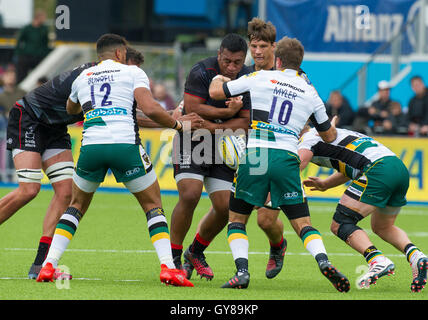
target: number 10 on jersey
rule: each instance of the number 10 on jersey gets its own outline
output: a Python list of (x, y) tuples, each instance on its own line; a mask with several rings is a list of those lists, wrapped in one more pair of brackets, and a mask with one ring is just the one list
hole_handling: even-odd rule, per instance
[[(288, 100), (283, 100), (279, 107), (278, 118), (277, 120), (280, 125), (285, 125), (289, 122), (293, 106), (292, 102)], [(272, 123), (273, 118), (275, 114), (275, 111), (277, 107), (278, 97), (274, 96), (272, 102), (270, 111), (268, 119), (268, 123)]]

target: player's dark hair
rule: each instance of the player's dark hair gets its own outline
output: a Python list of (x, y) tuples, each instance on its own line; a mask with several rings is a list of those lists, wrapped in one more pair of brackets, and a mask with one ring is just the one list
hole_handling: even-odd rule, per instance
[(246, 42), (244, 38), (243, 38), (239, 35), (234, 33), (230, 33), (225, 36), (222, 41), (220, 47), (220, 52), (221, 52), (225, 49), (226, 49), (231, 52), (234, 53), (242, 51), (246, 54), (248, 47)]
[(96, 50), (98, 55), (101, 55), (106, 52), (114, 49), (121, 46), (127, 46), (127, 43), (124, 37), (121, 36), (116, 34), (103, 34), (97, 41), (96, 46)]
[(144, 58), (143, 54), (139, 51), (133, 48), (128, 46), (127, 48), (126, 61), (132, 61), (133, 63), (134, 64), (139, 66), (140, 65), (144, 63)]

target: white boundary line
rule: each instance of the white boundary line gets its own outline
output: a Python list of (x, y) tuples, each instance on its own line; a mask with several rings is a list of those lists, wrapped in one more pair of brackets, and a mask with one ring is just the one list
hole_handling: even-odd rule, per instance
[[(67, 251), (72, 252), (104, 253), (112, 253), (149, 254), (154, 254), (157, 252), (154, 250), (124, 250), (102, 249), (67, 249)], [(334, 253), (332, 252), (328, 253), (328, 256), (343, 256), (347, 257), (356, 256), (362, 256), (358, 253), (352, 251), (347, 253), (339, 252), (341, 253)], [(27, 248), (0, 248), (0, 251), (35, 251), (35, 249)], [(74, 278), (70, 281), (102, 281), (107, 280), (100, 278), (87, 278), (83, 277), (79, 278)], [(286, 256), (310, 256), (310, 252), (286, 252)], [(108, 281), (121, 282), (143, 282), (146, 280), (140, 279), (114, 279)], [(26, 277), (0, 277), (0, 280), (30, 280)], [(227, 254), (232, 255), (231, 251), (206, 251), (207, 254)], [(251, 251), (247, 253), (250, 255), (264, 255), (268, 256), (269, 252), (263, 252)], [(401, 258), (405, 258), (404, 254), (395, 253), (397, 254), (387, 254), (388, 257)]]
[[(154, 254), (157, 252), (154, 250), (126, 250), (104, 249), (67, 249), (66, 252), (91, 253), (114, 253), (137, 254)], [(352, 252), (346, 253), (338, 253), (330, 252), (327, 256), (361, 256), (360, 254)], [(0, 248), (0, 250), (7, 251), (35, 251), (35, 249), (29, 248)], [(211, 254), (222, 254), (220, 255), (228, 254), (232, 255), (232, 251), (208, 251), (208, 250), (204, 253)], [(308, 256), (311, 254), (308, 252), (288, 252), (287, 250), (286, 255), (293, 255)], [(267, 255), (270, 253), (267, 251), (262, 252), (258, 251), (249, 251), (248, 254), (253, 255)], [(398, 257), (405, 257), (405, 254), (387, 254), (387, 256)]]

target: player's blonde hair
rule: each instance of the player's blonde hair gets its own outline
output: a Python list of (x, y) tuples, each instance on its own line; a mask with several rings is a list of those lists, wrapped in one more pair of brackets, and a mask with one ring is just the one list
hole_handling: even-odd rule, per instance
[(304, 52), (304, 47), (298, 39), (294, 38), (290, 38), (285, 36), (281, 40), (277, 42), (275, 53), (275, 57), (281, 59), (282, 67), (292, 69), (299, 70), (301, 64), (303, 60)]
[(270, 22), (266, 22), (259, 18), (255, 17), (250, 21), (248, 22), (247, 35), (250, 42), (253, 40), (260, 40), (272, 43), (274, 43), (276, 39), (276, 29), (274, 25)]

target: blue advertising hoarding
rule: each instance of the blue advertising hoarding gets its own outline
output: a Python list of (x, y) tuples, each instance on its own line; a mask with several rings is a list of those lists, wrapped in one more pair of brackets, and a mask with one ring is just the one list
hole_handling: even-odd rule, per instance
[[(266, 0), (267, 19), (276, 26), (278, 39), (286, 36), (298, 38), (303, 44), (306, 52), (324, 52), (371, 53), (375, 51), (401, 29), (409, 21), (415, 17), (420, 5), (420, 1), (410, 0), (384, 0), (380, 1), (370, 0)], [(410, 27), (403, 40), (403, 53), (411, 52), (416, 42), (415, 30)]]

